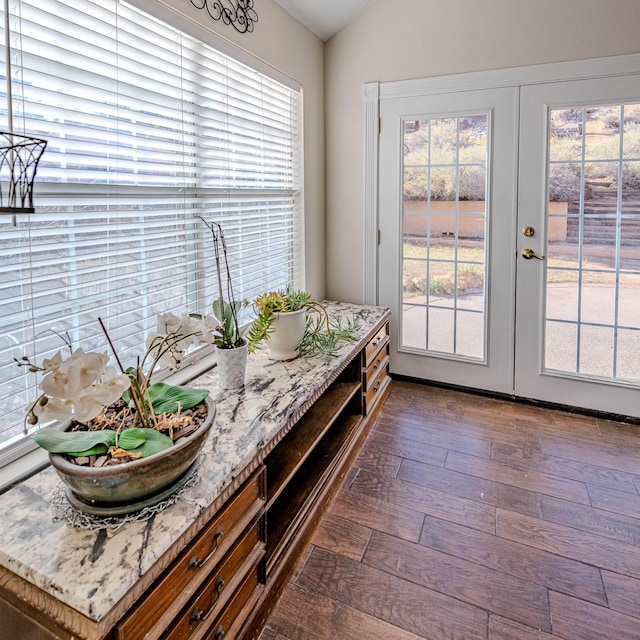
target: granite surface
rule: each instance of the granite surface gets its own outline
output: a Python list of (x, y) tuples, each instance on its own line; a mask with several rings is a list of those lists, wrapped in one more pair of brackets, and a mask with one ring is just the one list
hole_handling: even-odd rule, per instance
[(55, 521), (52, 499), (60, 484), (55, 470), (48, 468), (0, 495), (0, 565), (94, 621), (101, 620), (189, 527), (203, 510), (212, 505), (220, 494), (247, 465), (260, 458), (261, 451), (290, 427), (364, 345), (369, 333), (386, 315), (387, 309), (339, 303), (329, 303), (331, 315), (359, 318), (361, 325), (356, 343), (342, 344), (338, 357), (299, 358), (289, 362), (270, 362), (265, 350), (249, 356), (244, 388), (237, 391), (222, 391), (218, 388), (215, 368), (188, 385), (209, 389), (217, 407), (215, 424), (203, 450), (197, 480), (175, 503), (145, 522), (126, 523), (118, 528), (93, 531), (73, 526), (64, 521)]

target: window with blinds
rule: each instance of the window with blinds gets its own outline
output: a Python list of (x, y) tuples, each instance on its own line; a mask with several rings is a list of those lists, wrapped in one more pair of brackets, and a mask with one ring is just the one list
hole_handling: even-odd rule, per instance
[(220, 222), (225, 233), (236, 298), (253, 298), (261, 292), (290, 284), (301, 286), (301, 220), (298, 164), (300, 93), (121, 1), (111, 0), (12, 0), (9, 10), (10, 83), (1, 75), (0, 92), (11, 86), (12, 100), (2, 104), (0, 128), (45, 138), (49, 143), (40, 163), (34, 193), (35, 213), (16, 216), (0, 214), (0, 447), (21, 437), (25, 407), (37, 397), (37, 378), (12, 360), (26, 355), (38, 362), (65, 346), (60, 336), (68, 337), (75, 346), (108, 350), (97, 320), (103, 318), (125, 367), (144, 351), (146, 335), (156, 328), (158, 313), (209, 312), (216, 290), (211, 238), (199, 216)]

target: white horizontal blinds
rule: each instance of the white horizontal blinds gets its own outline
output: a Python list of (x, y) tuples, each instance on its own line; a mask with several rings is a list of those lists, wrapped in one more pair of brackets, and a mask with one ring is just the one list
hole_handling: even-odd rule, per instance
[[(223, 227), (227, 243), (235, 295), (252, 298), (267, 289), (282, 288), (295, 280), (301, 272), (297, 193), (298, 180), (296, 143), (298, 94), (235, 61), (213, 62), (204, 55), (205, 67), (196, 66), (193, 74), (185, 74), (185, 87), (190, 86), (191, 79), (197, 72), (203, 85), (217, 89), (200, 112), (199, 131), (202, 147), (199, 170), (202, 179), (199, 205), (209, 219), (218, 221)], [(204, 288), (207, 301), (215, 297), (216, 283), (209, 272)], [(219, 198), (219, 189), (235, 186), (236, 192)], [(210, 243), (205, 243), (205, 251), (211, 251)]]
[[(300, 269), (298, 265), (299, 257), (297, 249), (300, 244), (299, 231), (291, 224), (292, 200), (290, 196), (266, 198), (256, 195), (253, 199), (249, 196), (203, 199), (200, 205), (206, 212), (202, 217), (220, 222), (224, 230), (235, 297), (252, 299), (266, 290), (284, 288), (289, 282), (296, 284)], [(209, 304), (217, 294), (217, 284), (214, 273), (210, 270), (203, 273), (202, 290)], [(213, 256), (210, 236), (205, 233), (203, 247), (206, 262), (212, 263)]]
[(19, 0), (12, 16), (14, 120), (16, 130), (48, 139), (48, 146), (40, 164), (35, 192), (36, 214), (19, 217), (15, 228), (9, 216), (0, 218), (0, 444), (21, 432), (25, 405), (36, 397), (36, 377), (15, 366), (11, 357), (35, 356), (38, 361), (60, 349), (62, 342), (53, 332), (68, 335), (76, 346), (107, 349), (96, 318), (105, 320), (123, 362), (133, 364), (160, 312), (207, 312), (215, 294), (211, 237), (197, 215), (222, 223), (227, 241), (236, 297), (253, 298), (262, 291), (299, 281), (301, 240), (297, 164), (299, 93), (223, 56), (206, 45), (115, 0)]
[(19, 33), (14, 41), (20, 48), (20, 63), (14, 79), (14, 90), (21, 98), (15, 107), (23, 106), (16, 125), (47, 139), (50, 144), (40, 166), (39, 179), (44, 181), (134, 185), (184, 186), (185, 173), (194, 180), (193, 163), (185, 162), (184, 151), (181, 82), (181, 39), (178, 33), (151, 20), (141, 20), (139, 14), (113, 1), (21, 0), (20, 7)]
[(35, 377), (16, 367), (11, 358), (37, 354), (39, 359), (52, 354), (64, 345), (54, 332), (67, 335), (76, 346), (105, 349), (105, 339), (96, 320), (100, 316), (107, 325), (123, 362), (131, 365), (143, 350), (144, 338), (156, 325), (157, 314), (170, 310), (179, 313), (189, 308), (195, 260), (188, 235), (194, 224), (182, 199), (158, 198), (126, 198), (126, 204), (117, 198), (87, 200), (79, 206), (73, 198), (68, 206), (59, 199), (38, 198), (43, 210), (26, 222), (22, 216), (14, 229), (9, 216), (0, 218), (0, 298), (3, 302), (0, 308), (0, 410), (11, 407), (14, 415), (1, 418), (4, 429), (12, 423), (20, 429), (26, 401), (35, 398)]

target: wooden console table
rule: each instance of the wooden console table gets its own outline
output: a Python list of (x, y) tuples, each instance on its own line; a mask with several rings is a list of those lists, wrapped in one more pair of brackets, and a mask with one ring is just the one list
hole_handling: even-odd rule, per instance
[(364, 439), (389, 386), (389, 311), (383, 308), (330, 303), (330, 315), (358, 318), (361, 328), (357, 342), (340, 346), (338, 357), (299, 358), (290, 362), (271, 362), (263, 352), (249, 358), (245, 388), (231, 392), (218, 390), (215, 368), (188, 384), (210, 389), (217, 406), (216, 424), (202, 453), (196, 481), (171, 505), (148, 520), (97, 531), (74, 526), (59, 518), (52, 500), (60, 485), (54, 471), (48, 468), (0, 495), (0, 638), (23, 639), (143, 640), (257, 639), (299, 556)]

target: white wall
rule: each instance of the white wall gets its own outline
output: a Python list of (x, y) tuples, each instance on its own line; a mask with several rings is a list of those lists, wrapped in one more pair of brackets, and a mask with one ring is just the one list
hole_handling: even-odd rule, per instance
[(315, 297), (321, 299), (325, 296), (325, 141), (324, 114), (324, 43), (308, 29), (294, 19), (272, 0), (259, 0), (254, 4), (259, 18), (252, 33), (240, 34), (231, 26), (212, 19), (205, 9), (198, 9), (188, 0), (158, 0), (163, 4), (193, 20), (278, 70), (303, 84), (303, 91), (305, 199), (305, 258), (306, 288)]
[(365, 82), (398, 80), (625, 54), (640, 52), (640, 0), (377, 0), (353, 22), (329, 41), (325, 48), (326, 104), (327, 254), (327, 294), (328, 298), (356, 302), (363, 302), (364, 103), (363, 86)]

